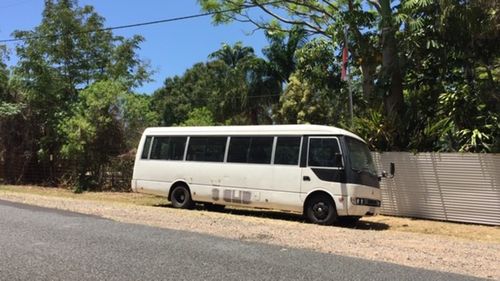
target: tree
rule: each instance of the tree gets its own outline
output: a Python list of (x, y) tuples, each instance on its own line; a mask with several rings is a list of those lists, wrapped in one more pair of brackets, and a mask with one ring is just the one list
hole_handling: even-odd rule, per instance
[(224, 62), (228, 66), (232, 68), (239, 66), (246, 61), (255, 57), (253, 48), (251, 47), (243, 46), (241, 42), (237, 42), (232, 46), (224, 43), (220, 49), (210, 54), (209, 58), (216, 60), (220, 60)]
[(6, 64), (4, 61), (7, 57), (7, 51), (6, 46), (0, 44), (0, 119), (15, 115), (20, 112), (20, 105), (16, 104), (10, 94), (11, 89), (9, 89), (10, 85), (9, 84), (10, 74)]
[(405, 130), (410, 149), (422, 151), (434, 150), (447, 151), (471, 151), (478, 152), (499, 151), (498, 142), (499, 137), (498, 122), (500, 109), (499, 96), (500, 85), (498, 79), (500, 71), (499, 52), (495, 42), (498, 37), (498, 29), (494, 28), (500, 17), (495, 11), (494, 1), (474, 1), (469, 3), (460, 1), (435, 1), (427, 5), (406, 4), (406, 15), (414, 20), (414, 24), (406, 26), (400, 38), (402, 48), (408, 50), (405, 57), (406, 71), (405, 81), (407, 106)]
[(143, 132), (146, 127), (156, 126), (160, 124), (160, 115), (155, 111), (153, 109), (151, 96), (136, 94), (128, 91), (124, 96), (119, 96), (121, 115), (120, 119), (123, 126), (124, 136), (127, 149), (133, 149), (138, 144)]
[(270, 123), (271, 105), (277, 102), (281, 87), (268, 62), (255, 56), (252, 48), (245, 47), (239, 42), (232, 45), (223, 44), (221, 48), (208, 56), (210, 60), (205, 63), (197, 63), (182, 75), (166, 79), (164, 87), (156, 91), (153, 97), (156, 110), (162, 115), (163, 125), (178, 125), (189, 119), (188, 114), (198, 108), (205, 108), (211, 112), (216, 124), (249, 124)]
[(46, 0), (41, 23), (31, 31), (16, 31), (13, 36), (24, 40), (15, 50), (19, 59), (13, 73), (17, 91), (22, 95), (23, 105), (21, 115), (23, 119), (16, 119), (16, 123), (9, 123), (13, 127), (18, 126), (18, 132), (22, 135), (21, 150), (16, 150), (16, 157), (23, 160), (21, 173), (29, 174), (25, 171), (37, 171), (30, 176), (24, 176), (28, 181), (53, 183), (53, 178), (59, 177), (52, 172), (63, 163), (60, 154), (61, 148), (71, 136), (66, 135), (67, 131), (59, 129), (66, 120), (71, 120), (74, 106), (79, 102), (81, 90), (98, 81), (105, 80), (119, 80), (128, 90), (140, 84), (148, 79), (147, 64), (137, 57), (136, 51), (143, 37), (135, 36), (130, 39), (114, 36), (110, 30), (104, 30), (104, 18), (97, 14), (91, 6), (79, 7), (77, 0)]
[[(391, 0), (370, 0), (367, 5), (362, 5), (361, 1), (350, 0), (346, 1), (305, 1), (287, 0), (265, 4), (269, 1), (252, 0), (240, 1), (220, 0), (199, 0), (203, 9), (212, 12), (219, 12), (223, 10), (229, 10), (233, 12), (217, 13), (213, 16), (215, 23), (224, 23), (234, 20), (254, 23), (259, 28), (274, 32), (284, 31), (299, 25), (308, 33), (328, 38), (333, 46), (340, 46), (344, 44), (344, 35), (345, 26), (349, 26), (349, 45), (351, 49), (354, 61), (361, 66), (363, 77), (363, 89), (366, 96), (378, 95), (382, 98), (386, 117), (390, 120), (399, 120), (403, 111), (403, 73), (400, 62), (400, 51), (398, 47), (396, 37), (400, 24), (397, 20), (399, 13), (397, 7), (391, 7)], [(250, 6), (256, 6), (271, 17), (271, 20), (265, 21), (255, 19), (251, 17), (246, 8)], [(374, 75), (378, 66), (380, 71)], [(377, 80), (376, 88), (373, 86)]]
[(280, 93), (281, 89), (279, 78), (275, 74), (277, 73), (271, 68), (271, 64), (255, 55), (253, 49), (246, 47), (242, 47), (241, 42), (237, 42), (234, 46), (229, 46), (224, 44), (220, 51), (213, 52), (209, 57), (213, 59), (217, 59), (223, 62), (230, 68), (226, 77), (239, 84), (238, 89), (239, 93), (230, 90), (224, 94), (227, 99), (233, 99), (237, 97), (237, 102), (239, 105), (240, 113), (244, 118), (246, 114), (247, 120), (243, 122), (255, 125), (263, 122), (270, 123), (270, 117), (265, 113), (270, 112), (270, 105), (276, 101)]
[(148, 109), (148, 101), (146, 97), (133, 94), (127, 91), (127, 85), (118, 81), (104, 80), (91, 85), (80, 93), (80, 102), (74, 106), (73, 115), (62, 122), (59, 128), (66, 138), (61, 148), (61, 153), (66, 160), (78, 163), (77, 180), (79, 187), (84, 189), (101, 186), (105, 175), (106, 169), (112, 158), (127, 152), (130, 147), (135, 147), (142, 131), (145, 127), (153, 125), (157, 122), (157, 116)]
[(283, 83), (288, 82), (290, 75), (294, 72), (297, 63), (295, 54), (297, 50), (303, 47), (307, 40), (307, 34), (303, 27), (299, 26), (294, 26), (288, 33), (280, 32), (276, 33), (271, 31), (266, 33), (266, 36), (269, 42), (269, 45), (263, 49), (263, 53), (268, 60), (273, 73), (280, 82)]
[[(497, 44), (499, 15), (497, 11), (498, 1), (446, 1), (412, 0), (395, 1), (385, 0), (306, 1), (288, 0), (273, 2), (257, 0), (198, 0), (203, 9), (215, 13), (213, 17), (215, 23), (227, 23), (235, 20), (251, 23), (271, 34), (279, 34), (300, 26), (312, 38), (325, 37), (333, 48), (332, 57), (339, 54), (347, 39), (351, 56), (350, 61), (356, 97), (365, 103), (358, 107), (356, 123), (370, 128), (359, 128), (361, 132), (378, 136), (374, 141), (381, 149), (454, 150), (477, 151), (498, 151), (498, 119), (499, 105), (498, 66), (499, 56)], [(248, 8), (257, 6), (268, 18), (254, 17), (248, 12)], [(455, 107), (463, 101), (468, 117), (464, 118), (461, 110)], [(358, 85), (363, 90), (364, 98), (356, 94)], [(302, 83), (302, 87), (311, 87), (312, 83)]]
[(202, 107), (200, 108), (196, 108), (192, 110), (192, 111), (188, 113), (187, 119), (180, 124), (182, 126), (211, 126), (215, 125), (215, 122), (212, 114), (210, 110), (209, 111), (206, 107)]
[(291, 124), (298, 123), (311, 123), (341, 126), (345, 125), (348, 109), (347, 92), (342, 90), (343, 82), (341, 82), (337, 64), (334, 57), (330, 55), (332, 51), (332, 46), (324, 39), (318, 38), (307, 43), (300, 49), (296, 51), (295, 58), (297, 62), (295, 70), (291, 76), (282, 96), (277, 110), (275, 116), (278, 122)]
[(163, 87), (155, 91), (152, 98), (152, 103), (156, 112), (161, 116), (161, 124), (165, 126), (179, 125), (188, 118), (188, 114), (196, 108), (207, 107), (212, 113), (218, 122), (223, 122), (228, 110), (232, 110), (223, 100), (218, 98), (224, 93), (224, 89), (230, 88), (227, 72), (228, 67), (223, 62), (219, 62), (202, 63), (198, 63), (189, 69), (181, 76), (170, 77), (165, 80)]

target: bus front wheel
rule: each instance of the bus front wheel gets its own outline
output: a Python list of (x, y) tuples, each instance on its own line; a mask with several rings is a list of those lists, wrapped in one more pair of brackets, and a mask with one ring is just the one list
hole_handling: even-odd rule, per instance
[(192, 200), (191, 196), (190, 191), (187, 186), (183, 185), (176, 185), (173, 189), (171, 196), (171, 200), (173, 207), (177, 208), (188, 209), (192, 208), (194, 206), (194, 202)]
[(324, 194), (318, 194), (310, 199), (307, 203), (306, 208), (306, 216), (308, 220), (312, 223), (323, 225), (330, 225), (334, 224), (337, 220), (337, 214), (334, 202), (330, 197)]

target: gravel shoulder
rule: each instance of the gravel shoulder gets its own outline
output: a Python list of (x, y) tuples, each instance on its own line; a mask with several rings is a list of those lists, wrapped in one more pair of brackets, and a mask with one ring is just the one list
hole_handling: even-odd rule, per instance
[(248, 215), (246, 211), (234, 210), (235, 214), (197, 210), (182, 210), (100, 200), (81, 199), (68, 197), (59, 197), (28, 193), (21, 193), (0, 189), (0, 199), (5, 200), (99, 216), (117, 221), (208, 234), (220, 237), (246, 241), (254, 241), (287, 247), (310, 249), (316, 251), (387, 262), (419, 268), (449, 272), (473, 276), (500, 280), (500, 241), (500, 228), (492, 228), (491, 237), (482, 241), (451, 237), (443, 235), (415, 233), (388, 229), (381, 218), (381, 222), (371, 222), (376, 226), (366, 229), (312, 225), (301, 222), (300, 219), (282, 219), (264, 218)]

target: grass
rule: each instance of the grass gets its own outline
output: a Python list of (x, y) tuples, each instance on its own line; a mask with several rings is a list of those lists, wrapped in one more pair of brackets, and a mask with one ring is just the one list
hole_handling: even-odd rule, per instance
[[(415, 233), (440, 235), (470, 240), (492, 242), (500, 243), (500, 226), (490, 226), (458, 223), (418, 219), (395, 217), (379, 215), (374, 217), (365, 217), (357, 224), (349, 227), (361, 229), (373, 229), (373, 225), (378, 225), (380, 230), (411, 232)], [(103, 202), (112, 202), (144, 206), (164, 206), (167, 202), (164, 197), (137, 193), (119, 192), (91, 192), (75, 193), (68, 189), (49, 187), (0, 185), (0, 191), (40, 195), (44, 196), (88, 200)], [(231, 208), (230, 212), (236, 215), (241, 215), (260, 216), (278, 219), (297, 220), (301, 217), (272, 211), (260, 211), (237, 208)]]
[(31, 186), (22, 186), (0, 185), (0, 191), (6, 191), (39, 195), (46, 196), (68, 198), (90, 200), (104, 202), (114, 202), (144, 206), (152, 206), (164, 204), (166, 203), (166, 199), (162, 197), (158, 196), (137, 193), (129, 192), (89, 192), (75, 193), (71, 190), (62, 188)]
[(482, 225), (463, 223), (440, 221), (411, 218), (385, 216), (381, 215), (379, 216), (363, 218), (376, 223), (383, 223), (388, 224), (390, 230), (427, 234), (431, 234), (447, 236), (470, 240), (477, 241), (493, 242), (500, 243), (500, 226), (496, 226)]

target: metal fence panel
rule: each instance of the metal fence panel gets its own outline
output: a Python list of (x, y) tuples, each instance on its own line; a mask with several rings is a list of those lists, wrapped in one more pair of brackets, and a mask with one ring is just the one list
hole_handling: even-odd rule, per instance
[(381, 183), (382, 199), (382, 214), (462, 222), (500, 225), (500, 154), (445, 153), (422, 153), (416, 154), (404, 152), (373, 153), (375, 162), (379, 171), (388, 170), (391, 161), (396, 164), (396, 176), (392, 179), (383, 179)]

